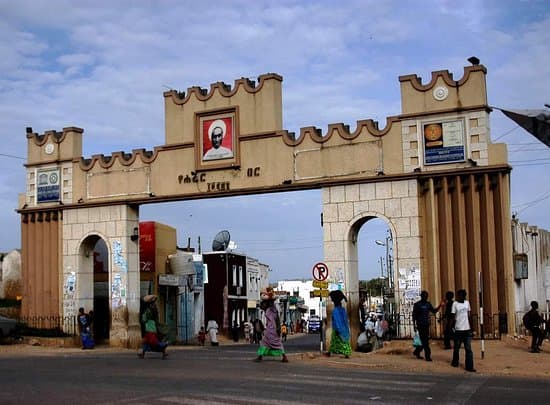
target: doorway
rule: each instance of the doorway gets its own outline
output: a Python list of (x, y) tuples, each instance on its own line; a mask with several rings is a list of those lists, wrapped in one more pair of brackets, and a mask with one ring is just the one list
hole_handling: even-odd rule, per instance
[(110, 313), (109, 298), (109, 258), (107, 246), (103, 239), (97, 237), (93, 250), (93, 315), (92, 324), (95, 343), (98, 344), (107, 343), (109, 338), (111, 317)]

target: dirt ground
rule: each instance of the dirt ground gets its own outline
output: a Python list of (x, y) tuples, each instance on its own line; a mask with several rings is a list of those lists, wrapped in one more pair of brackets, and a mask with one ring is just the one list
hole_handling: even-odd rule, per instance
[[(468, 373), (464, 370), (464, 348), (460, 353), (460, 364), (458, 368), (454, 368), (450, 364), (452, 357), (452, 350), (444, 350), (442, 341), (431, 341), (432, 357), (432, 362), (416, 359), (412, 354), (412, 342), (403, 340), (385, 342), (384, 348), (371, 353), (353, 353), (350, 359), (319, 356), (319, 353), (302, 356), (310, 361), (326, 362), (335, 366), (350, 367), (361, 367), (386, 370), (440, 374)], [(529, 353), (530, 337), (503, 337), (502, 340), (485, 340), (483, 360), (481, 356), (481, 340), (473, 340), (472, 347), (474, 354), (474, 368), (478, 370), (476, 374), (550, 379), (550, 343), (547, 339), (543, 344), (541, 353)]]
[[(319, 352), (297, 353), (288, 352), (289, 361), (312, 362), (334, 367), (353, 367), (392, 371), (417, 372), (428, 374), (446, 374), (467, 373), (464, 369), (464, 352), (462, 348), (460, 355), (460, 364), (458, 368), (451, 367), (452, 350), (444, 350), (441, 341), (431, 341), (432, 357), (432, 362), (416, 359), (412, 354), (412, 342), (408, 340), (395, 340), (384, 344), (383, 348), (373, 352), (365, 353), (354, 352), (349, 359), (338, 357), (324, 357)], [(547, 339), (543, 344), (541, 353), (529, 353), (530, 337), (504, 337), (500, 340), (485, 340), (483, 360), (481, 356), (481, 340), (474, 340), (472, 344), (474, 355), (474, 366), (478, 374), (487, 375), (550, 379), (550, 343)], [(34, 346), (30, 342), (17, 344), (0, 345), (0, 357), (17, 353), (24, 355), (47, 356), (64, 356), (83, 351), (77, 347), (44, 346)], [(194, 346), (171, 346), (170, 351), (188, 350)], [(107, 347), (99, 347), (94, 351), (122, 351), (127, 350)], [(221, 339), (219, 344), (236, 344), (228, 340)], [(242, 340), (237, 344), (244, 344)]]

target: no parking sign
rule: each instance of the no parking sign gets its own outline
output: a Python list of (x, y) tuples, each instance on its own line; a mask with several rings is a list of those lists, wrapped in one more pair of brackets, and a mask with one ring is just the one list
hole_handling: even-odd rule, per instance
[(329, 274), (328, 267), (325, 263), (319, 262), (314, 265), (312, 271), (313, 278), (318, 281), (323, 281), (327, 279)]

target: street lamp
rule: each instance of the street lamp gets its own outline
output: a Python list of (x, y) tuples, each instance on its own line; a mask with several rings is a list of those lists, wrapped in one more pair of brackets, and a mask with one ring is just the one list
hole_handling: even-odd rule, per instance
[(384, 272), (383, 268), (384, 264), (384, 260), (382, 256), (380, 256), (378, 262), (379, 260), (380, 265), (380, 269), (381, 273), (380, 274), (380, 278), (383, 279), (384, 277)]
[[(393, 243), (393, 239), (389, 230), (388, 231), (388, 235), (384, 240), (375, 240), (375, 243), (380, 246), (384, 246), (385, 248), (386, 260), (385, 258), (386, 265), (387, 289), (388, 297), (392, 297), (388, 300), (389, 308), (388, 308), (390, 313), (393, 312), (393, 284), (393, 259), (392, 255)], [(382, 258), (380, 258), (380, 262), (382, 263)], [(385, 296), (384, 299), (385, 302)]]
[(393, 239), (391, 234), (386, 237), (385, 241), (379, 240), (375, 240), (375, 243), (380, 246), (384, 246), (386, 251), (386, 271), (388, 279), (388, 287), (391, 289), (393, 286), (393, 272), (392, 265), (393, 259), (391, 251), (393, 246)]

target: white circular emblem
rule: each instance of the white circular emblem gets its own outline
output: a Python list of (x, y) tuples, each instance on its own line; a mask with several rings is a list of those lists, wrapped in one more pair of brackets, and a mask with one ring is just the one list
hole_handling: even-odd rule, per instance
[(433, 91), (433, 96), (436, 100), (440, 101), (445, 100), (448, 96), (448, 90), (446, 87), (442, 86), (437, 86)]
[(51, 154), (53, 153), (55, 148), (53, 144), (51, 143), (47, 143), (44, 149), (44, 150), (46, 154)]
[(54, 185), (58, 183), (58, 177), (57, 173), (51, 173), (49, 177), (50, 184)]

